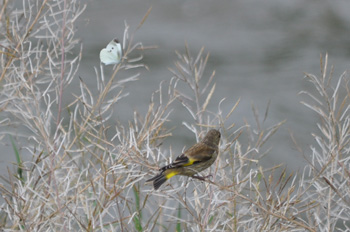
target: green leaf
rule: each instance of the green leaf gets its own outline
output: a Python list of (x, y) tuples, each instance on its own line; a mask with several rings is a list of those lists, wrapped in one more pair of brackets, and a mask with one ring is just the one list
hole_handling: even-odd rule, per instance
[[(180, 220), (179, 220), (178, 219), (176, 226), (176, 231), (179, 232), (181, 231), (181, 224)], [(177, 216), (179, 219), (181, 219), (181, 206), (179, 203), (178, 211), (178, 215)]]
[(15, 155), (18, 167), (17, 170), (18, 177), (22, 182), (23, 183), (24, 183), (23, 172), (23, 167), (21, 157), (17, 147), (14, 140), (12, 136), (10, 134), (10, 139)]
[(137, 213), (133, 219), (135, 228), (138, 231), (143, 232), (141, 223), (142, 217), (142, 216), (140, 208), (140, 197), (139, 192), (135, 185), (133, 186), (133, 190), (135, 198), (135, 205)]

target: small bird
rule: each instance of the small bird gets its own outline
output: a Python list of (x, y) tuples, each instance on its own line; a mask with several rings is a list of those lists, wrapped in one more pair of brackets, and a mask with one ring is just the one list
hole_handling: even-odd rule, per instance
[(191, 147), (187, 150), (181, 155), (176, 158), (174, 162), (170, 164), (159, 169), (160, 173), (154, 177), (145, 181), (147, 182), (154, 181), (153, 184), (155, 191), (164, 183), (173, 176), (178, 175), (182, 175), (187, 176), (198, 179), (203, 180), (206, 178), (204, 177), (194, 175), (206, 169), (212, 165), (216, 159), (219, 153), (218, 146), (220, 139), (221, 133), (217, 130), (211, 129), (206, 135), (203, 140), (196, 144)]

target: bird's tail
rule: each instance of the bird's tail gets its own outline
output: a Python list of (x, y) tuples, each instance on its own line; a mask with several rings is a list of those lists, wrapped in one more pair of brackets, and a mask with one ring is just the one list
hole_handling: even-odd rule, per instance
[(174, 171), (169, 172), (165, 171), (163, 171), (154, 177), (150, 179), (146, 180), (146, 182), (150, 182), (153, 181), (153, 185), (155, 190), (156, 190), (169, 179), (178, 173)]

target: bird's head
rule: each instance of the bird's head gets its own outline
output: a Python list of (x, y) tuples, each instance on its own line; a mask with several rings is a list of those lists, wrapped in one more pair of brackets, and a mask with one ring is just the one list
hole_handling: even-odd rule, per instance
[(203, 139), (202, 142), (206, 144), (211, 145), (218, 146), (218, 143), (219, 145), (221, 135), (219, 131), (215, 129), (211, 129), (206, 135)]

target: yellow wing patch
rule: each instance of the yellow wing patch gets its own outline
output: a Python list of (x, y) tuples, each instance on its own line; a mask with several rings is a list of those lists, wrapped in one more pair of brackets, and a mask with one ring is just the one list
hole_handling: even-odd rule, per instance
[(173, 171), (171, 172), (167, 174), (166, 174), (165, 178), (166, 176), (166, 179), (169, 179), (174, 176), (178, 174), (178, 172), (177, 171)]
[(185, 166), (189, 166), (193, 164), (196, 160), (193, 159), (189, 159), (188, 163), (182, 165)]

